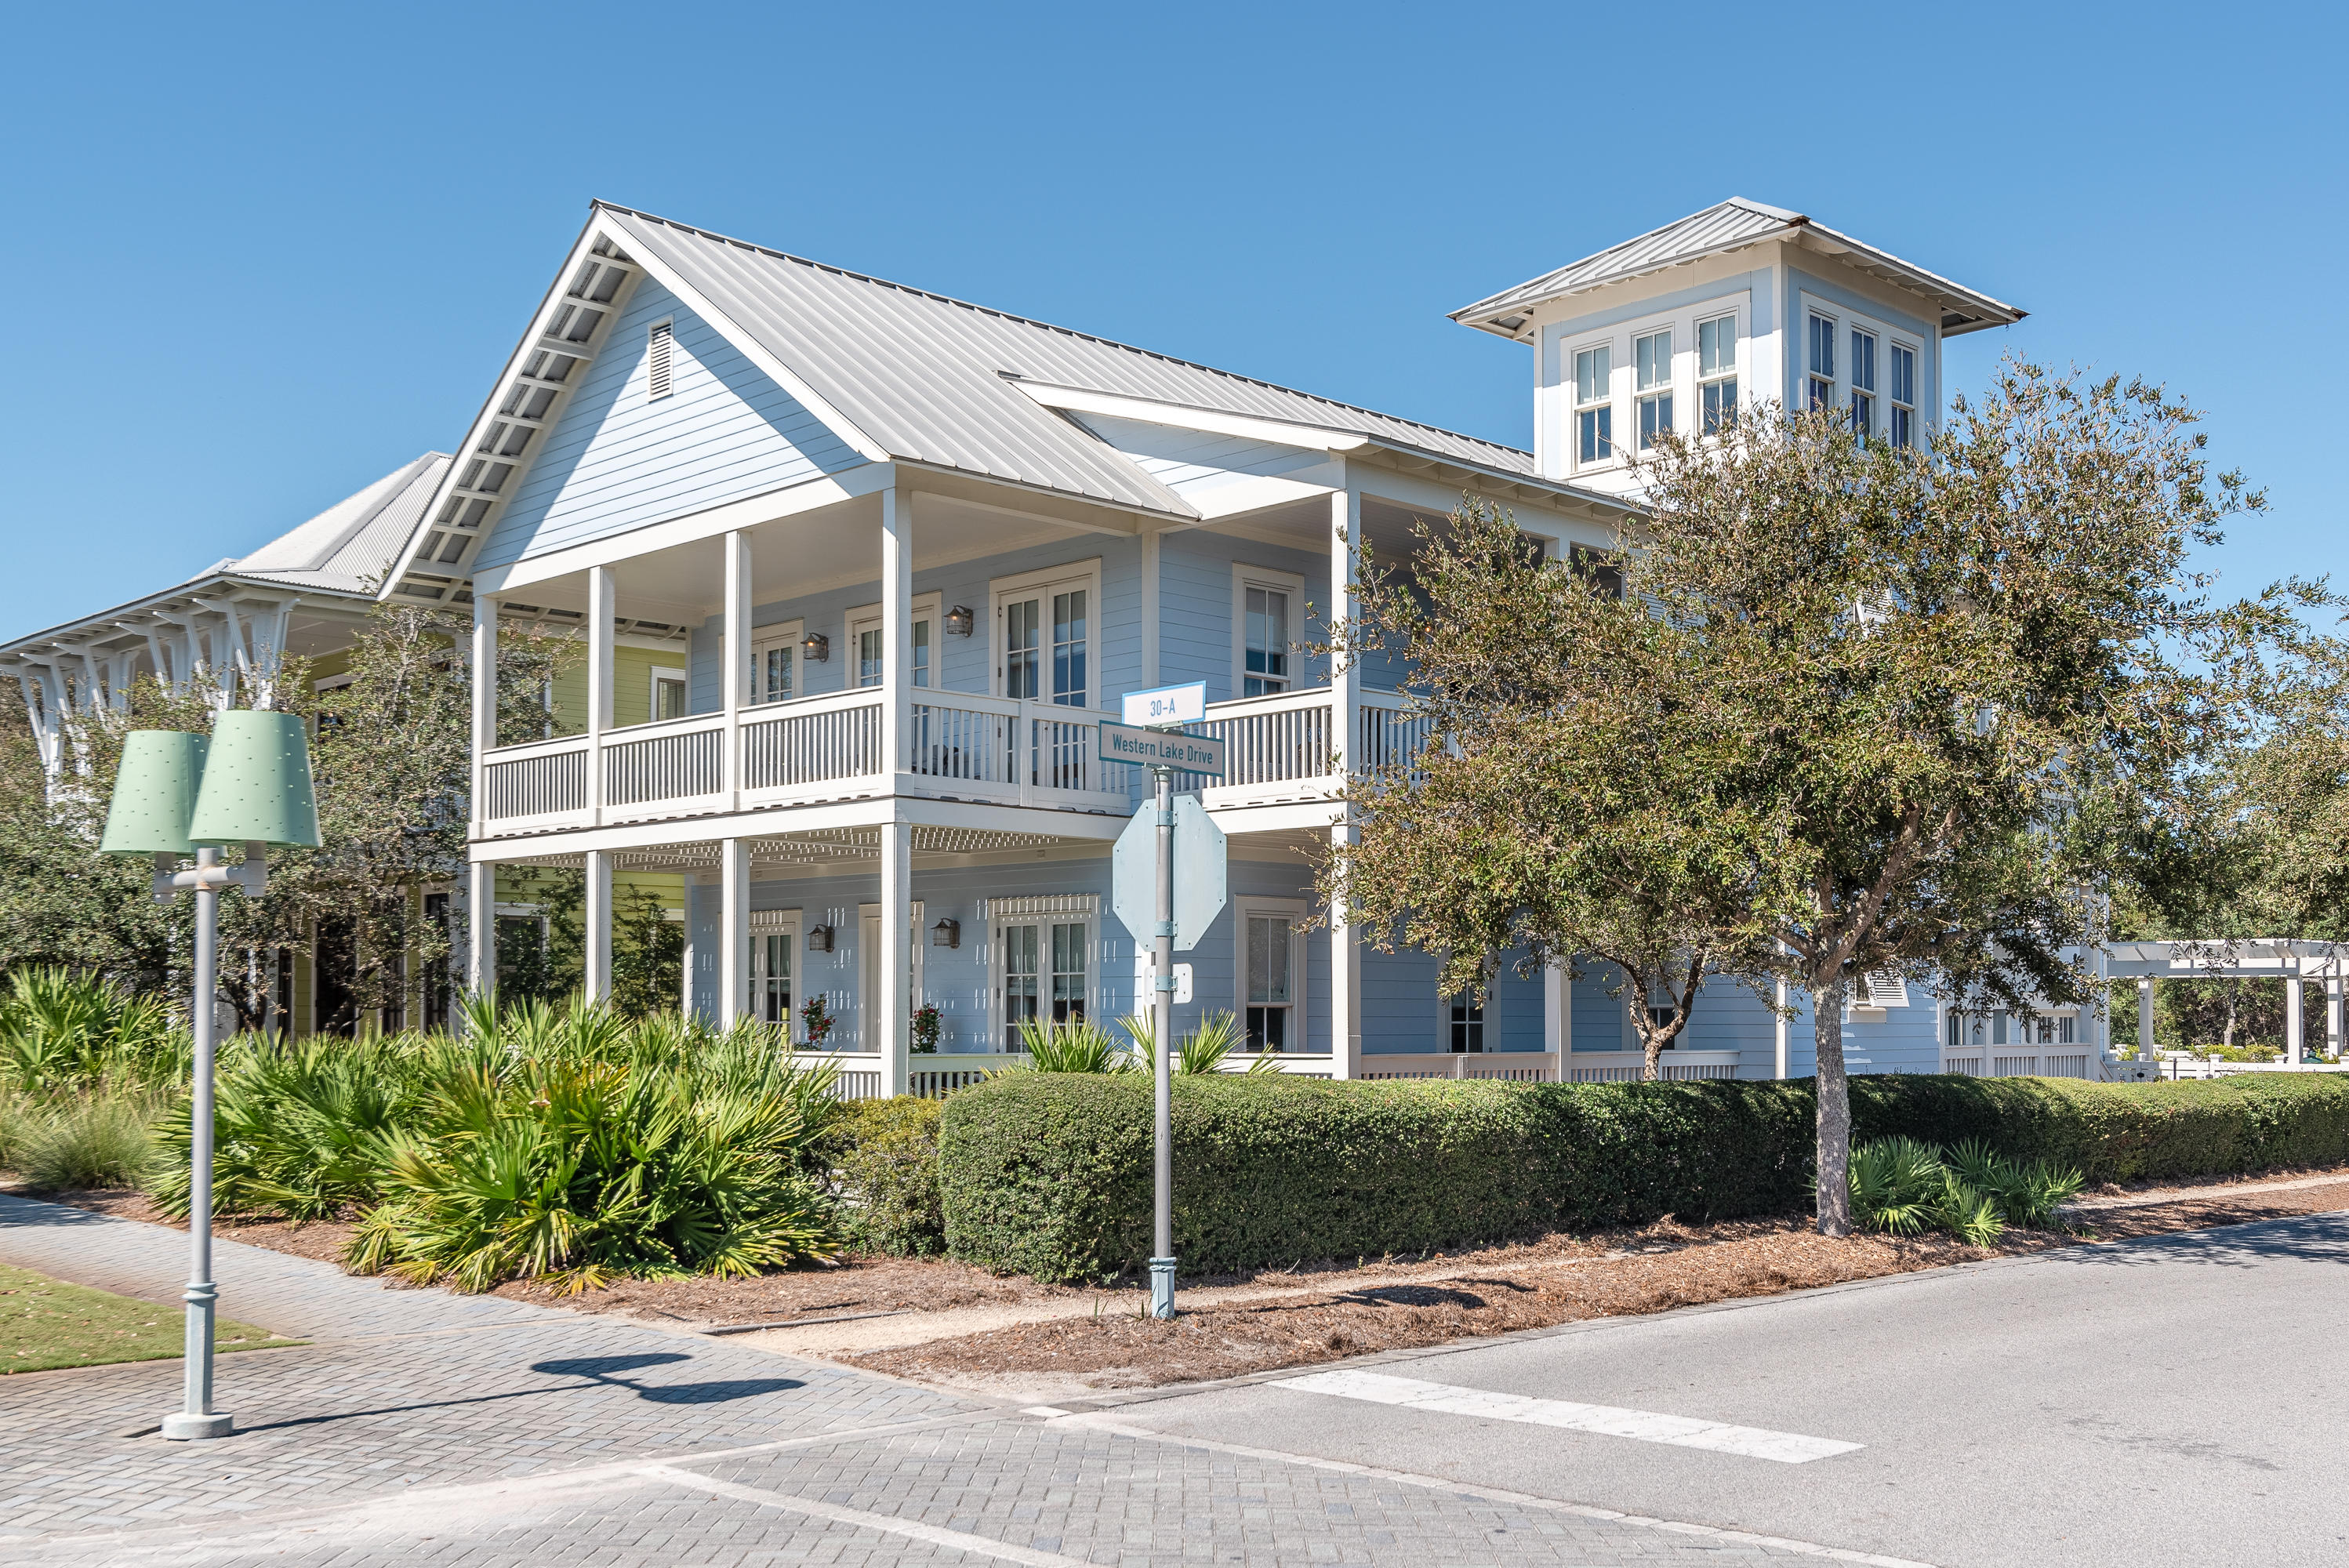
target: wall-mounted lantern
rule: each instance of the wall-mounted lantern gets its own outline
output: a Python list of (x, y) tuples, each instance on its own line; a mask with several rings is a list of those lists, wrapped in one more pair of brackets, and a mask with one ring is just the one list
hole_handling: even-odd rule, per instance
[(945, 619), (947, 632), (952, 635), (965, 637), (972, 635), (975, 626), (975, 618), (972, 609), (966, 605), (956, 605), (947, 610)]
[(932, 942), (934, 946), (951, 949), (958, 948), (960, 937), (959, 921), (949, 917), (940, 919), (932, 929)]
[(801, 645), (802, 656), (806, 660), (817, 663), (829, 662), (829, 636), (822, 633), (809, 633), (803, 638)]
[(810, 953), (831, 953), (833, 949), (833, 927), (826, 924), (818, 924), (810, 927), (805, 934), (804, 944)]

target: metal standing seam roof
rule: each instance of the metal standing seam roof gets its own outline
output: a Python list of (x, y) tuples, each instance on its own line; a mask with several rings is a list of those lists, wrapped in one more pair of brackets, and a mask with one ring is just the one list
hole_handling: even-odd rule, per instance
[(1549, 300), (1733, 250), (1774, 237), (1807, 231), (1825, 237), (1877, 272), (1961, 307), (1961, 320), (1943, 323), (1945, 334), (2013, 323), (2027, 314), (1814, 222), (1805, 214), (1734, 197), (1453, 312), (1449, 319), (1514, 338), (1523, 327), (1523, 314)]
[(1529, 453), (753, 245), (601, 201), (596, 207), (628, 246), (671, 270), (730, 323), (796, 374), (869, 440), (895, 457), (1177, 515), (1195, 515), (1191, 507), (1119, 453), (1019, 390), (1006, 376), (1197, 408), (1346, 430), (1391, 446), (1539, 481)]
[(223, 563), (206, 575), (230, 574), (357, 594), (371, 594), (413, 534), (440, 480), (452, 460), (449, 454), (429, 451), (283, 535), (243, 557)]

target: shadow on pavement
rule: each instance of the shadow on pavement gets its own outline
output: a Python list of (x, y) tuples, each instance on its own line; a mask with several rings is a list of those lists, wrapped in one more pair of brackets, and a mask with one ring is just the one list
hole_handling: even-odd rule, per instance
[(2134, 1267), (2181, 1262), (2242, 1268), (2282, 1260), (2349, 1265), (2349, 1214), (2331, 1213), (2289, 1217), (2216, 1226), (2210, 1229), (2126, 1239), (2095, 1245), (2063, 1248), (2041, 1255), (2041, 1262), (2086, 1267)]

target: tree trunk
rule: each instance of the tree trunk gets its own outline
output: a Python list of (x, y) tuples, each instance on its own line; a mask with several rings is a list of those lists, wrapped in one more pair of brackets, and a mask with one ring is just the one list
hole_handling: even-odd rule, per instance
[(1816, 1141), (1816, 1229), (1820, 1234), (1834, 1237), (1849, 1236), (1852, 1229), (1848, 1184), (1851, 1120), (1843, 1049), (1841, 1013), (1845, 982), (1839, 979), (1826, 991), (1815, 994), (1816, 1082), (1817, 1100)]

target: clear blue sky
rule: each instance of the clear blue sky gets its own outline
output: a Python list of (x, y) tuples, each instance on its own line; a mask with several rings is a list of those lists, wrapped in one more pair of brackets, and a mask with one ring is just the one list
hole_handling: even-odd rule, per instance
[(1791, 207), (2032, 311), (2021, 326), (1953, 344), (1950, 390), (1977, 385), (2002, 350), (2162, 379), (2209, 409), (2216, 452), (2271, 488), (2273, 515), (2239, 524), (2219, 562), (2232, 587), (2294, 570), (2349, 574), (2335, 458), (2349, 310), (2338, 276), (2345, 228), (2341, 11), (2313, 6), (1816, 6), (1381, 5), (997, 6), (611, 5), (21, 7), (12, 14), (0, 112), (1, 276), (18, 308), (0, 350), (0, 541), (9, 570), (0, 637), (105, 607), (251, 548), (420, 451), (457, 441), (595, 195), (808, 255), (1521, 446), (1530, 442), (1529, 352), (1451, 325), (1446, 310), (1733, 193)]

